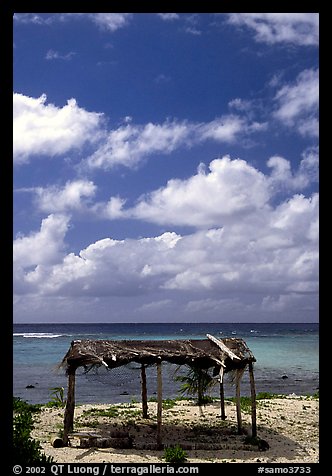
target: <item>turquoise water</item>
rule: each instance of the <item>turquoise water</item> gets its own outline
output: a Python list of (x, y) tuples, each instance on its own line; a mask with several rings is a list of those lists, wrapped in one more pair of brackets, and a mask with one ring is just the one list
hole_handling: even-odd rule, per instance
[[(255, 369), (255, 376), (257, 391), (267, 391), (285, 394), (293, 393), (302, 394), (316, 393), (319, 385), (319, 335), (318, 324), (303, 324), (277, 323), (269, 324), (245, 323), (171, 323), (168, 324), (14, 324), (13, 345), (14, 367), (13, 384), (13, 394), (33, 403), (44, 403), (50, 400), (50, 388), (58, 386), (66, 386), (66, 376), (56, 368), (66, 353), (72, 340), (85, 338), (90, 339), (112, 339), (116, 340), (127, 339), (192, 339), (205, 338), (207, 333), (220, 337), (239, 337), (244, 339), (256, 358)], [(108, 402), (112, 403), (140, 398), (140, 378), (138, 365), (131, 365), (100, 374), (78, 375), (76, 394), (79, 403)], [(173, 377), (176, 366), (164, 363), (163, 368), (164, 392), (165, 397), (177, 397), (179, 388)], [(155, 392), (155, 368), (148, 368), (149, 393), (151, 397)], [(249, 382), (245, 372), (242, 385), (242, 394), (249, 394)], [(225, 392), (228, 397), (235, 393), (232, 385), (226, 381)], [(33, 384), (33, 388), (25, 388)]]

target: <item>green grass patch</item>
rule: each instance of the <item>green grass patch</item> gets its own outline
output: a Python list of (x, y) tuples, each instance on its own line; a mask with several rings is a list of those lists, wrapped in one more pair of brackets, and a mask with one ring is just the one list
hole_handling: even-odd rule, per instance
[(267, 399), (283, 398), (283, 397), (277, 394), (268, 392), (259, 392), (256, 396), (256, 400)]
[(121, 414), (120, 413), (118, 408), (114, 406), (111, 406), (107, 409), (91, 408), (91, 409), (83, 411), (83, 416), (88, 416), (90, 415), (96, 417), (107, 417), (112, 418), (117, 417)]
[(306, 395), (306, 399), (310, 400), (313, 399), (319, 399), (319, 391), (315, 392), (314, 394), (310, 395), (311, 394)]
[[(278, 394), (267, 392), (259, 392), (256, 396), (256, 401), (259, 403), (257, 404), (261, 404), (265, 405), (259, 400), (272, 399), (286, 398), (288, 397), (284, 396)], [(240, 398), (241, 410), (245, 413), (250, 413), (251, 411), (251, 397), (247, 396), (241, 396)], [(234, 397), (230, 397), (226, 400), (236, 403), (236, 398)]]
[[(250, 413), (251, 411), (251, 398), (246, 396), (241, 396), (240, 399), (241, 410), (245, 413)], [(236, 403), (236, 398), (234, 397), (232, 397), (227, 400), (229, 400), (235, 403)]]
[(164, 399), (162, 403), (162, 408), (165, 409), (170, 409), (176, 406), (177, 402), (173, 399), (172, 399), (166, 398), (168, 399)]

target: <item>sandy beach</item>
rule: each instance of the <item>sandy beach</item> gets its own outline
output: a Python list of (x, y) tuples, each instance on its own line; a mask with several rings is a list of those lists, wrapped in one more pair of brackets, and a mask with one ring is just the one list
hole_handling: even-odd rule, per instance
[[(162, 430), (163, 444), (167, 446), (178, 444), (186, 450), (188, 463), (258, 462), (275, 463), (314, 463), (319, 461), (319, 419), (319, 399), (308, 397), (291, 395), (287, 397), (257, 400), (257, 436), (266, 441), (270, 447), (263, 451), (245, 441), (247, 434), (237, 435), (236, 405), (230, 401), (226, 401), (226, 420), (220, 420), (220, 403), (216, 401), (201, 408), (188, 400), (166, 401), (163, 410), (163, 426)], [(35, 427), (33, 437), (39, 440), (46, 455), (52, 456), (57, 463), (100, 463), (104, 462), (117, 463), (165, 463), (164, 452), (155, 450), (156, 422), (156, 402), (149, 402), (149, 419), (142, 419), (140, 403), (135, 403), (112, 405), (77, 405), (75, 410), (74, 433), (89, 433), (99, 436), (98, 441), (108, 437), (124, 437), (123, 442), (129, 436), (133, 447), (125, 449), (95, 446), (91, 447), (81, 447), (79, 436), (70, 437), (71, 446), (63, 448), (54, 448), (51, 443), (52, 439), (58, 436), (63, 428), (64, 409), (43, 407), (41, 412), (36, 416)], [(250, 432), (250, 414), (246, 411), (242, 411), (242, 422), (245, 431)]]

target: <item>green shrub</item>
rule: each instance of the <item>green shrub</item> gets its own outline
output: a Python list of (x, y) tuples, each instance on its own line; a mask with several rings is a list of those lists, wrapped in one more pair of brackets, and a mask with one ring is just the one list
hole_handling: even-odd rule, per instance
[(19, 397), (13, 397), (13, 411), (16, 412), (20, 412), (25, 410), (29, 410), (31, 412), (40, 412), (41, 408), (41, 404), (30, 404)]
[(34, 428), (32, 412), (36, 411), (34, 407), (31, 409), (29, 404), (18, 399), (14, 400), (15, 411), (13, 421), (13, 452), (14, 462), (20, 464), (53, 463), (53, 457), (47, 457), (43, 452), (39, 441), (32, 438), (31, 436), (31, 432)]
[(166, 448), (165, 447), (164, 453), (164, 457), (167, 463), (182, 463), (186, 461), (187, 459), (187, 455), (185, 451), (177, 444), (178, 445)]

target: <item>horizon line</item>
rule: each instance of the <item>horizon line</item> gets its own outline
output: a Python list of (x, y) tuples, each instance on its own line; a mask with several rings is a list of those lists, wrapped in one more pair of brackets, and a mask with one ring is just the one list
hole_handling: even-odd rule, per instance
[(281, 321), (229, 321), (222, 322), (218, 321), (199, 321), (191, 322), (181, 321), (167, 322), (137, 321), (127, 322), (13, 322), (13, 324), (33, 325), (34, 324), (60, 324), (64, 325), (83, 324), (88, 324), (86, 325), (95, 324), (132, 324), (319, 324), (319, 321), (293, 321), (289, 322)]

